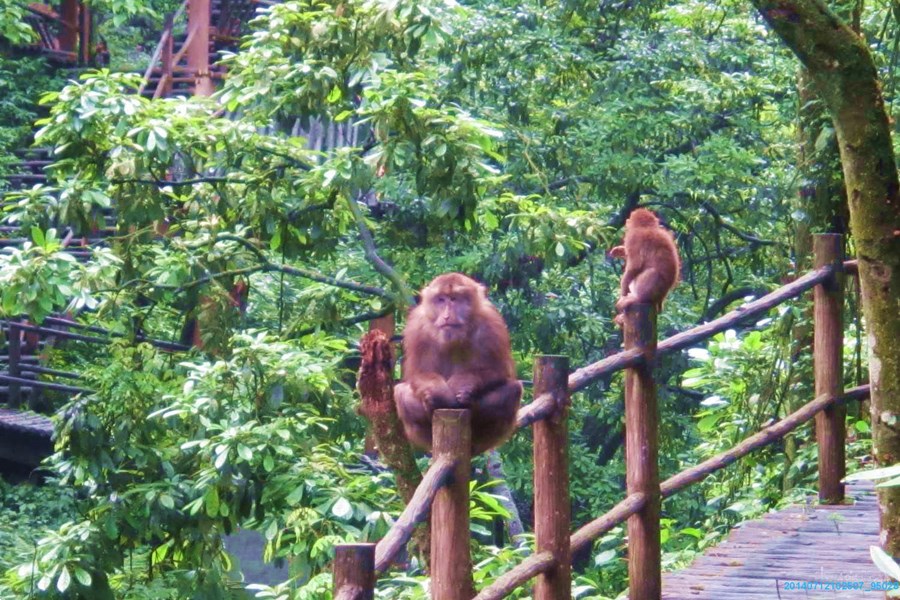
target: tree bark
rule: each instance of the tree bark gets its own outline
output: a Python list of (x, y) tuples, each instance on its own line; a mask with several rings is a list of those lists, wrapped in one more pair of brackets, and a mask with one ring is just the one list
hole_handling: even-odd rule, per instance
[[(895, 341), (900, 338), (900, 272), (900, 197), (888, 118), (875, 65), (863, 39), (844, 23), (820, 0), (752, 0), (764, 19), (803, 63), (833, 120), (839, 145), (850, 212), (850, 226), (858, 255), (863, 309), (868, 331), (869, 362), (875, 459), (883, 466), (900, 462), (900, 346)], [(900, 553), (900, 488), (879, 489), (883, 548), (890, 554)]]

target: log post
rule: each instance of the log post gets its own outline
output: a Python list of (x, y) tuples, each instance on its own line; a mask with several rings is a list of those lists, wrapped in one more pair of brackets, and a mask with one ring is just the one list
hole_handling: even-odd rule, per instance
[(21, 359), (21, 331), (18, 326), (18, 322), (14, 320), (10, 320), (8, 330), (8, 372), (10, 377), (15, 379), (8, 382), (8, 405), (12, 408), (18, 408), (21, 403), (21, 395), (20, 384), (14, 380), (21, 377), (20, 363)]
[(92, 24), (93, 24), (90, 7), (83, 2), (79, 2), (78, 27), (78, 64), (84, 66), (90, 63), (92, 56), (92, 43), (93, 37)]
[(539, 575), (535, 583), (534, 596), (535, 600), (571, 600), (570, 520), (571, 512), (569, 492), (567, 416), (569, 403), (568, 382), (569, 360), (564, 356), (538, 356), (534, 365), (534, 398), (549, 392), (556, 401), (555, 411), (548, 417), (536, 422), (533, 427), (534, 495), (534, 523), (537, 553), (549, 551), (555, 559), (555, 567)]
[(174, 27), (173, 14), (166, 15), (164, 27), (165, 42), (162, 49), (160, 65), (160, 77), (157, 89), (154, 93), (153, 98), (167, 97), (171, 93), (174, 74), (173, 55), (174, 57)]
[(469, 542), (469, 481), (471, 458), (471, 414), (470, 410), (440, 409), (433, 413), (433, 459), (451, 458), (456, 464), (450, 483), (438, 491), (435, 498), (431, 515), (432, 532), (431, 545), (431, 591), (433, 600), (469, 600), (475, 596)]
[(658, 468), (658, 413), (655, 384), (650, 363), (656, 352), (656, 314), (653, 306), (648, 304), (634, 304), (625, 309), (624, 338), (625, 350), (640, 349), (646, 359), (625, 371), (625, 448), (627, 495), (645, 494), (646, 502), (642, 509), (628, 519), (628, 555), (629, 597), (642, 600), (658, 600), (661, 596), (661, 565), (659, 525), (661, 498)]
[[(839, 234), (816, 234), (813, 241), (816, 268), (833, 264), (835, 268), (835, 275), (814, 288), (814, 355), (815, 395), (828, 394), (838, 396), (843, 393), (843, 321), (842, 317), (844, 276), (843, 271), (843, 237)], [(845, 434), (846, 405), (836, 403), (816, 415), (816, 436), (818, 448), (819, 472), (819, 501), (824, 504), (841, 503), (844, 499), (844, 485), (841, 480), (846, 476), (845, 457)]]
[(335, 600), (373, 600), (374, 596), (375, 574), (374, 569), (375, 543), (360, 543), (358, 544), (342, 544), (335, 547), (336, 552), (333, 567), (333, 592)]
[(59, 11), (61, 22), (61, 26), (58, 41), (58, 50), (75, 54), (77, 53), (78, 45), (79, 21), (79, 10), (81, 3), (77, 0), (62, 0), (59, 6)]
[(188, 32), (193, 34), (186, 56), (188, 65), (195, 79), (194, 95), (201, 96), (209, 96), (215, 91), (211, 78), (209, 60), (210, 30), (210, 21), (211, 5), (210, 0), (190, 0), (188, 7)]
[[(369, 323), (369, 331), (381, 331), (389, 340), (395, 335), (395, 322), (393, 312), (387, 315), (373, 319)], [(368, 456), (374, 458), (378, 457), (378, 450), (376, 446), (376, 441), (370, 428), (367, 432), (364, 443), (364, 453)], [(391, 373), (393, 373), (393, 363), (391, 366)], [(408, 502), (408, 498), (404, 496), (404, 500)]]

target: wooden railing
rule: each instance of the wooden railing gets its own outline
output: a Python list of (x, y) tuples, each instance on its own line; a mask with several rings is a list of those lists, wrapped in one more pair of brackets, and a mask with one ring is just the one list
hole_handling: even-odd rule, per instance
[[(501, 598), (534, 578), (534, 597), (538, 600), (571, 599), (570, 555), (626, 520), (628, 525), (629, 597), (650, 600), (661, 598), (660, 537), (659, 515), (662, 500), (722, 469), (756, 449), (772, 443), (815, 417), (819, 459), (819, 498), (824, 504), (843, 501), (845, 404), (869, 397), (868, 384), (843, 392), (841, 380), (843, 325), (842, 321), (843, 275), (856, 270), (856, 261), (842, 261), (842, 236), (824, 233), (815, 238), (816, 269), (781, 288), (718, 319), (656, 343), (656, 316), (651, 305), (634, 305), (625, 314), (625, 351), (568, 374), (567, 358), (542, 356), (534, 362), (534, 401), (520, 410), (517, 419), (519, 428), (534, 424), (535, 553), (475, 595), (473, 591), (469, 550), (468, 505), (468, 410), (437, 410), (434, 416), (435, 459), (400, 518), (378, 544), (348, 544), (337, 546), (334, 565), (334, 598), (362, 600), (373, 598), (376, 575), (384, 572), (433, 505), (431, 550), (431, 597), (435, 600), (491, 600)], [(658, 415), (653, 368), (657, 357), (690, 347), (742, 322), (752, 319), (814, 287), (815, 344), (813, 348), (816, 398), (783, 419), (750, 436), (732, 448), (660, 482), (658, 471)], [(569, 396), (605, 375), (626, 368), (625, 417), (626, 497), (608, 512), (569, 535), (568, 456), (567, 412)]]
[[(39, 380), (34, 376), (43, 375), (78, 381), (82, 376), (77, 373), (44, 367), (33, 362), (26, 361), (23, 351), (23, 337), (28, 334), (44, 340), (68, 340), (99, 345), (109, 345), (114, 338), (126, 336), (100, 327), (87, 325), (67, 318), (47, 317), (44, 321), (46, 325), (34, 325), (23, 319), (0, 320), (0, 332), (5, 332), (7, 340), (7, 373), (0, 372), (0, 382), (8, 385), (7, 403), (10, 408), (18, 408), (22, 403), (22, 389), (55, 391), (70, 394), (89, 394), (93, 391), (83, 387), (55, 382)], [(165, 351), (188, 351), (190, 347), (182, 344), (140, 336), (136, 336), (135, 341), (148, 343)], [(84, 331), (88, 333), (77, 333), (72, 329)]]
[(89, 7), (79, 0), (62, 0), (58, 5), (59, 11), (49, 2), (31, 2), (25, 8), (33, 15), (28, 18), (38, 35), (38, 45), (43, 53), (53, 58), (67, 62), (77, 62), (81, 64), (88, 64), (92, 58), (91, 38), (92, 32), (92, 20)]
[[(172, 93), (174, 83), (192, 84), (184, 89), (194, 95), (209, 96), (213, 91), (213, 80), (216, 75), (211, 69), (210, 40), (222, 44), (235, 43), (244, 21), (250, 17), (259, 3), (252, 0), (235, 0), (215, 2), (211, 0), (185, 0), (175, 13), (166, 17), (162, 33), (145, 73), (138, 93), (142, 94), (153, 85), (153, 98), (165, 97)], [(174, 29), (187, 15), (187, 28), (186, 35), (179, 48), (175, 47)], [(154, 85), (154, 73), (159, 75)], [(217, 17), (213, 23), (213, 12)]]
[[(141, 95), (150, 84), (154, 71), (158, 66), (161, 70), (161, 75), (154, 90), (153, 99), (167, 95), (171, 90), (174, 68), (187, 46), (187, 42), (183, 45), (181, 50), (177, 55), (173, 53), (174, 47), (173, 31), (175, 23), (181, 21), (187, 9), (188, 0), (184, 0), (176, 12), (166, 16), (162, 33), (159, 41), (150, 60), (143, 77), (143, 81), (137, 93)], [(190, 40), (190, 31), (187, 39)]]

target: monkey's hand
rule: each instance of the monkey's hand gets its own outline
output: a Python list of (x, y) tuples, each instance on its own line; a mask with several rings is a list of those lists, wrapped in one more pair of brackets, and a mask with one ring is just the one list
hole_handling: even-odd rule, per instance
[(620, 245), (613, 248), (608, 253), (610, 257), (618, 259), (626, 259), (626, 254), (624, 245)]
[(413, 382), (412, 386), (416, 397), (423, 403), (426, 409), (431, 410), (452, 407), (454, 400), (454, 395), (447, 383), (443, 378), (436, 374), (425, 374), (418, 380)]
[(471, 406), (473, 398), (481, 382), (481, 378), (474, 374), (469, 373), (453, 374), (448, 382), (448, 385), (453, 393), (456, 406), (460, 408), (467, 408)]

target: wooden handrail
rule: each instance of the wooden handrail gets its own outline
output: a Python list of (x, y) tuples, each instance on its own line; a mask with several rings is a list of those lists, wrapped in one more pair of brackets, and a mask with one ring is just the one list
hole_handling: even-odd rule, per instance
[[(657, 347), (657, 357), (690, 347), (745, 320), (762, 314), (785, 301), (798, 296), (829, 278), (834, 270), (834, 266), (829, 265), (812, 271), (792, 282), (715, 320), (674, 335), (659, 343)], [(576, 370), (569, 376), (569, 389), (571, 394), (583, 389), (601, 377), (612, 372), (635, 365), (642, 360), (641, 353), (633, 350), (619, 353)]]
[(570, 538), (571, 551), (573, 555), (580, 550), (587, 544), (592, 542), (600, 536), (606, 533), (642, 509), (646, 503), (648, 497), (644, 494), (639, 492), (629, 495), (605, 514), (579, 528)]
[[(862, 400), (869, 396), (870, 386), (864, 385), (853, 388), (838, 396), (823, 395), (816, 398), (785, 418), (746, 438), (735, 446), (673, 476), (661, 483), (660, 487), (663, 498), (667, 498), (700, 481), (715, 472), (730, 465), (753, 451), (776, 441), (791, 431), (813, 419), (818, 413), (833, 405)], [(623, 522), (631, 515), (640, 510), (642, 504), (647, 499), (641, 494), (632, 494), (609, 511), (581, 528), (571, 536), (571, 549), (573, 553)]]
[(180, 50), (173, 55), (171, 62), (173, 66), (178, 64), (181, 60), (186, 52), (197, 33), (200, 27), (194, 26), (189, 31), (182, 45)]
[(513, 569), (499, 577), (491, 584), (478, 593), (473, 600), (498, 600), (506, 596), (523, 584), (533, 578), (552, 569), (557, 566), (557, 561), (551, 552), (547, 551), (534, 554), (525, 559)]
[(138, 91), (138, 95), (142, 94), (149, 83), (152, 72), (160, 58), (167, 40), (167, 36), (172, 36), (173, 27), (175, 22), (179, 20), (184, 14), (187, 8), (188, 0), (184, 1), (175, 13), (166, 17), (163, 32), (151, 58), (149, 62), (148, 67), (144, 74), (143, 81)]
[(841, 404), (854, 400), (860, 400), (869, 397), (870, 385), (864, 385), (852, 389), (839, 396), (821, 395), (781, 420), (744, 439), (734, 447), (677, 474), (664, 481), (660, 487), (664, 498), (671, 496), (685, 488), (704, 479), (709, 475), (733, 463), (755, 450), (776, 441), (794, 429), (814, 418), (816, 414), (835, 404)]
[(377, 544), (375, 552), (375, 560), (374, 567), (377, 574), (383, 573), (400, 550), (409, 540), (416, 525), (424, 520), (430, 509), (437, 491), (447, 483), (455, 467), (455, 461), (444, 459), (438, 459), (429, 468), (407, 506), (386, 534)]

